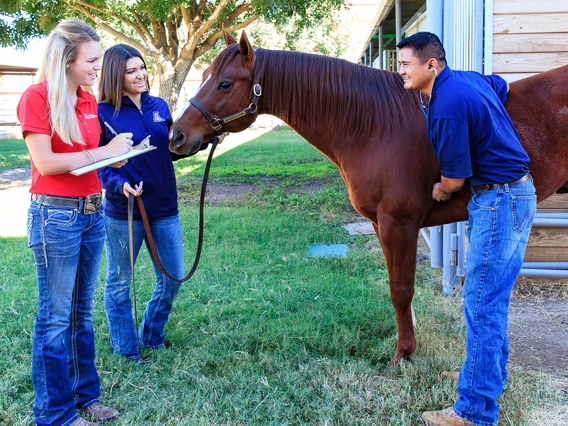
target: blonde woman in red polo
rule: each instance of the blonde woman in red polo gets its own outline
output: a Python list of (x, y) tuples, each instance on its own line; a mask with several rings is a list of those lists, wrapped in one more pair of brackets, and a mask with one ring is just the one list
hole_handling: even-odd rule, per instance
[[(93, 299), (105, 237), (101, 185), (96, 170), (76, 177), (68, 171), (128, 152), (131, 148), (131, 132), (118, 135), (105, 147), (98, 147), (100, 131), (96, 99), (80, 87), (95, 84), (102, 54), (98, 35), (80, 19), (68, 19), (61, 22), (50, 35), (39, 76), (40, 82), (29, 87), (21, 98), (17, 111), (23, 134), (30, 156), (32, 173), (31, 200), (28, 216), (28, 242), (35, 260), (39, 301), (32, 346), (32, 377), (35, 393), (33, 409), (37, 425), (89, 426), (117, 417), (118, 411), (99, 403), (100, 381), (95, 365), (94, 336), (92, 320)], [(94, 422), (90, 422), (79, 416), (79, 411), (89, 415)]]

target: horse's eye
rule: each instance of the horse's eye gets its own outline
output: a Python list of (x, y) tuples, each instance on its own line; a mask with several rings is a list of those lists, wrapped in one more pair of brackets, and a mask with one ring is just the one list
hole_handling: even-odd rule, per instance
[(228, 81), (222, 81), (219, 85), (219, 89), (223, 91), (229, 91), (232, 87), (232, 83), (231, 83)]

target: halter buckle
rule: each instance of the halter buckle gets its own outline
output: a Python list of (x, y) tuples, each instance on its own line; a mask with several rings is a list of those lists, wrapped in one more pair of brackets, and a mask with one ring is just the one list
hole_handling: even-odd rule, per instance
[(221, 131), (223, 126), (223, 125), (220, 121), (220, 119), (216, 118), (216, 119), (210, 122), (211, 127), (217, 132)]

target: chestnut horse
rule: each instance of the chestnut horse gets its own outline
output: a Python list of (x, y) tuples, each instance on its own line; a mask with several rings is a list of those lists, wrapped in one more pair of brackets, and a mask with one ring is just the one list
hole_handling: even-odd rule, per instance
[[(224, 131), (239, 132), (250, 126), (259, 114), (265, 113), (279, 117), (336, 164), (347, 187), (352, 205), (363, 216), (371, 221), (382, 246), (387, 263), (391, 298), (395, 310), (398, 332), (397, 348), (390, 364), (410, 357), (416, 348), (411, 309), (414, 287), (418, 235), (420, 228), (466, 220), (470, 189), (465, 187), (445, 202), (434, 202), (431, 196), (433, 184), (441, 179), (438, 164), (427, 137), (424, 117), (419, 106), (418, 92), (404, 90), (400, 75), (323, 56), (261, 49), (253, 50), (244, 31), (238, 43), (231, 35), (225, 33), (226, 48), (218, 55), (205, 73), (201, 87), (174, 124), (170, 134), (170, 148), (173, 152), (191, 154), (197, 151), (203, 142)], [(568, 180), (568, 65), (511, 84), (507, 109), (532, 160), (531, 169), (539, 201), (551, 195)]]

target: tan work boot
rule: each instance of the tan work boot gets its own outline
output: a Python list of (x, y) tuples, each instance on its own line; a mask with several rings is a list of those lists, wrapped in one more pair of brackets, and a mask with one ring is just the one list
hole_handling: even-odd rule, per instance
[(100, 424), (91, 422), (88, 421), (83, 418), (79, 417), (78, 419), (73, 422), (70, 426), (97, 426)]
[(458, 416), (454, 411), (452, 407), (446, 409), (441, 411), (437, 411), (425, 412), (421, 414), (420, 418), (425, 421), (427, 425), (440, 426), (476, 426), (475, 424), (468, 421)]
[(120, 415), (119, 411), (110, 407), (105, 406), (99, 402), (95, 402), (95, 403), (82, 410), (85, 413), (90, 416), (96, 422), (103, 422), (111, 420), (119, 416)]
[(449, 379), (454, 381), (458, 381), (459, 373), (460, 372), (454, 371), (443, 371), (441, 374), (441, 376), (449, 378)]

